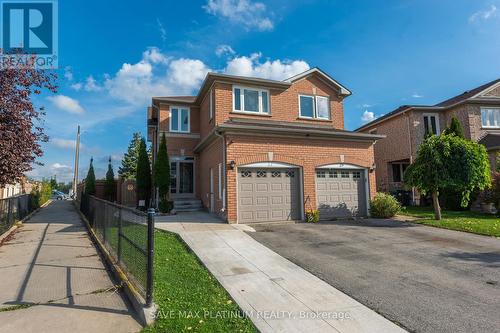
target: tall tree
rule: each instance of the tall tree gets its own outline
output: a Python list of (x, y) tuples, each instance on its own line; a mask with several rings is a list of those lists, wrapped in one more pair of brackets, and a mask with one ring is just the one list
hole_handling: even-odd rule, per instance
[(90, 163), (89, 169), (87, 175), (85, 179), (85, 193), (89, 195), (94, 195), (96, 192), (96, 181), (93, 164), (93, 158), (91, 158)]
[(139, 149), (139, 153), (136, 170), (136, 184), (137, 200), (144, 200), (147, 208), (150, 204), (151, 190), (151, 171), (150, 164), (147, 152), (145, 139), (141, 138)]
[(17, 66), (13, 68), (6, 66), (0, 70), (0, 187), (6, 184), (14, 183), (20, 180), (26, 171), (31, 171), (33, 163), (37, 163), (36, 158), (44, 155), (39, 143), (49, 141), (43, 130), (43, 117), (45, 113), (43, 107), (37, 108), (33, 105), (32, 99), (33, 95), (39, 95), (45, 89), (56, 94), (57, 90), (56, 82), (57, 75), (46, 70), (37, 69), (26, 60), (26, 65)]
[(461, 138), (465, 138), (463, 129), (460, 122), (457, 117), (453, 116), (449, 127), (445, 129), (444, 134), (450, 134), (455, 135)]
[(114, 172), (112, 167), (111, 158), (110, 156), (108, 163), (108, 169), (106, 175), (104, 188), (106, 200), (110, 201), (114, 201), (115, 200), (116, 190), (116, 183), (114, 177)]
[(435, 217), (436, 221), (441, 219), (441, 210), (438, 199), (439, 193), (442, 189), (453, 189), (461, 194), (461, 206), (466, 207), (470, 199), (470, 194), (475, 190), (482, 190), (491, 185), (491, 179), (489, 162), (487, 153), (485, 147), (469, 140), (466, 140), (455, 135), (450, 135), (444, 134), (439, 136), (430, 136), (425, 139), (420, 146), (415, 161), (406, 170), (404, 175), (405, 183), (409, 186), (416, 187), (422, 194), (429, 193), (432, 195)]
[(154, 181), (155, 185), (158, 189), (159, 199), (159, 205), (160, 211), (165, 212), (169, 209), (168, 204), (168, 198), (170, 187), (170, 164), (167, 149), (166, 138), (164, 133), (161, 138), (160, 144), (158, 150), (156, 161), (154, 167)]
[(135, 179), (136, 174), (136, 170), (139, 152), (139, 147), (141, 139), (141, 135), (139, 132), (135, 132), (132, 139), (129, 144), (127, 152), (124, 155), (121, 163), (122, 163), (118, 170), (118, 174), (121, 178), (128, 179)]
[(56, 176), (55, 174), (52, 178), (51, 176), (50, 183), (52, 190), (58, 190), (58, 185), (56, 177)]

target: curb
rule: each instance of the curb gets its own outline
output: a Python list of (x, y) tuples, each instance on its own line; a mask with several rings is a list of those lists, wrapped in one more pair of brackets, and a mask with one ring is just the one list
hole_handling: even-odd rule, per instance
[(76, 205), (76, 201), (73, 201), (76, 210), (86, 226), (88, 233), (91, 239), (96, 246), (101, 255), (105, 263), (110, 269), (116, 279), (120, 281), (127, 297), (131, 303), (143, 326), (151, 326), (155, 321), (156, 313), (158, 309), (157, 305), (154, 303), (149, 307), (145, 307), (145, 300), (136, 288), (132, 284), (122, 269), (117, 265), (109, 252), (104, 245), (99, 239), (92, 228), (90, 227), (90, 223)]
[(49, 199), (43, 204), (39, 207), (33, 211), (24, 218), (23, 219), (16, 222), (11, 226), (11, 228), (6, 231), (2, 234), (0, 236), (0, 246), (2, 245), (4, 240), (7, 238), (25, 222), (27, 221), (35, 214), (40, 210), (45, 207), (49, 205), (52, 201), (52, 199)]

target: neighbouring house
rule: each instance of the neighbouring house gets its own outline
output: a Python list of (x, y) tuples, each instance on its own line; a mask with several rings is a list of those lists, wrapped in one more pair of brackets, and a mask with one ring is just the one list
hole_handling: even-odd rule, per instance
[(187, 96), (154, 97), (148, 111), (148, 138), (156, 153), (161, 135), (165, 133), (171, 164), (171, 197), (177, 210), (201, 207), (219, 215), (230, 223), (245, 223), (304, 219), (306, 210), (319, 208), (321, 219), (350, 216), (364, 216), (368, 214), (369, 200), (375, 193), (375, 185), (373, 143), (384, 136), (344, 130), (344, 116), (343, 99), (352, 94), (349, 90), (318, 68), (314, 68), (283, 81), (229, 75), (217, 73), (208, 73), (197, 95)]
[[(492, 170), (496, 169), (497, 157), (500, 147), (500, 78), (432, 106), (420, 105), (404, 105), (364, 125), (355, 131), (361, 133), (383, 134), (387, 138), (379, 140), (375, 145), (376, 181), (378, 191), (393, 192), (404, 190), (404, 183), (403, 174), (406, 168), (415, 159), (418, 147), (427, 133), (439, 134), (450, 124), (452, 117), (456, 117), (460, 122), (464, 130), (465, 137), (485, 145), (488, 152)], [(412, 195), (414, 200), (418, 200), (418, 196), (414, 191)]]

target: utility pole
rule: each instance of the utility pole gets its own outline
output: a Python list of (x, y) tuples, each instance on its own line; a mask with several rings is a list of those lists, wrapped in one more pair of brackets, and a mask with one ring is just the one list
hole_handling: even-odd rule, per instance
[(79, 163), (79, 156), (80, 136), (80, 125), (78, 125), (77, 135), (76, 142), (75, 161), (74, 171), (73, 186), (73, 197), (76, 198), (77, 192), (78, 175)]

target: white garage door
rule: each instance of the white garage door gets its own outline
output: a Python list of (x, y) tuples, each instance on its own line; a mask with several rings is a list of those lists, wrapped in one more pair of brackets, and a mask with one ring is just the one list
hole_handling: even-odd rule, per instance
[(300, 200), (299, 195), (300, 191), (299, 182), (299, 170), (294, 168), (238, 168), (238, 223), (245, 223), (275, 221), (297, 220), (301, 219)]
[(327, 169), (316, 169), (317, 201), (321, 219), (325, 220), (342, 217), (362, 216), (366, 215), (366, 192), (364, 170)]

